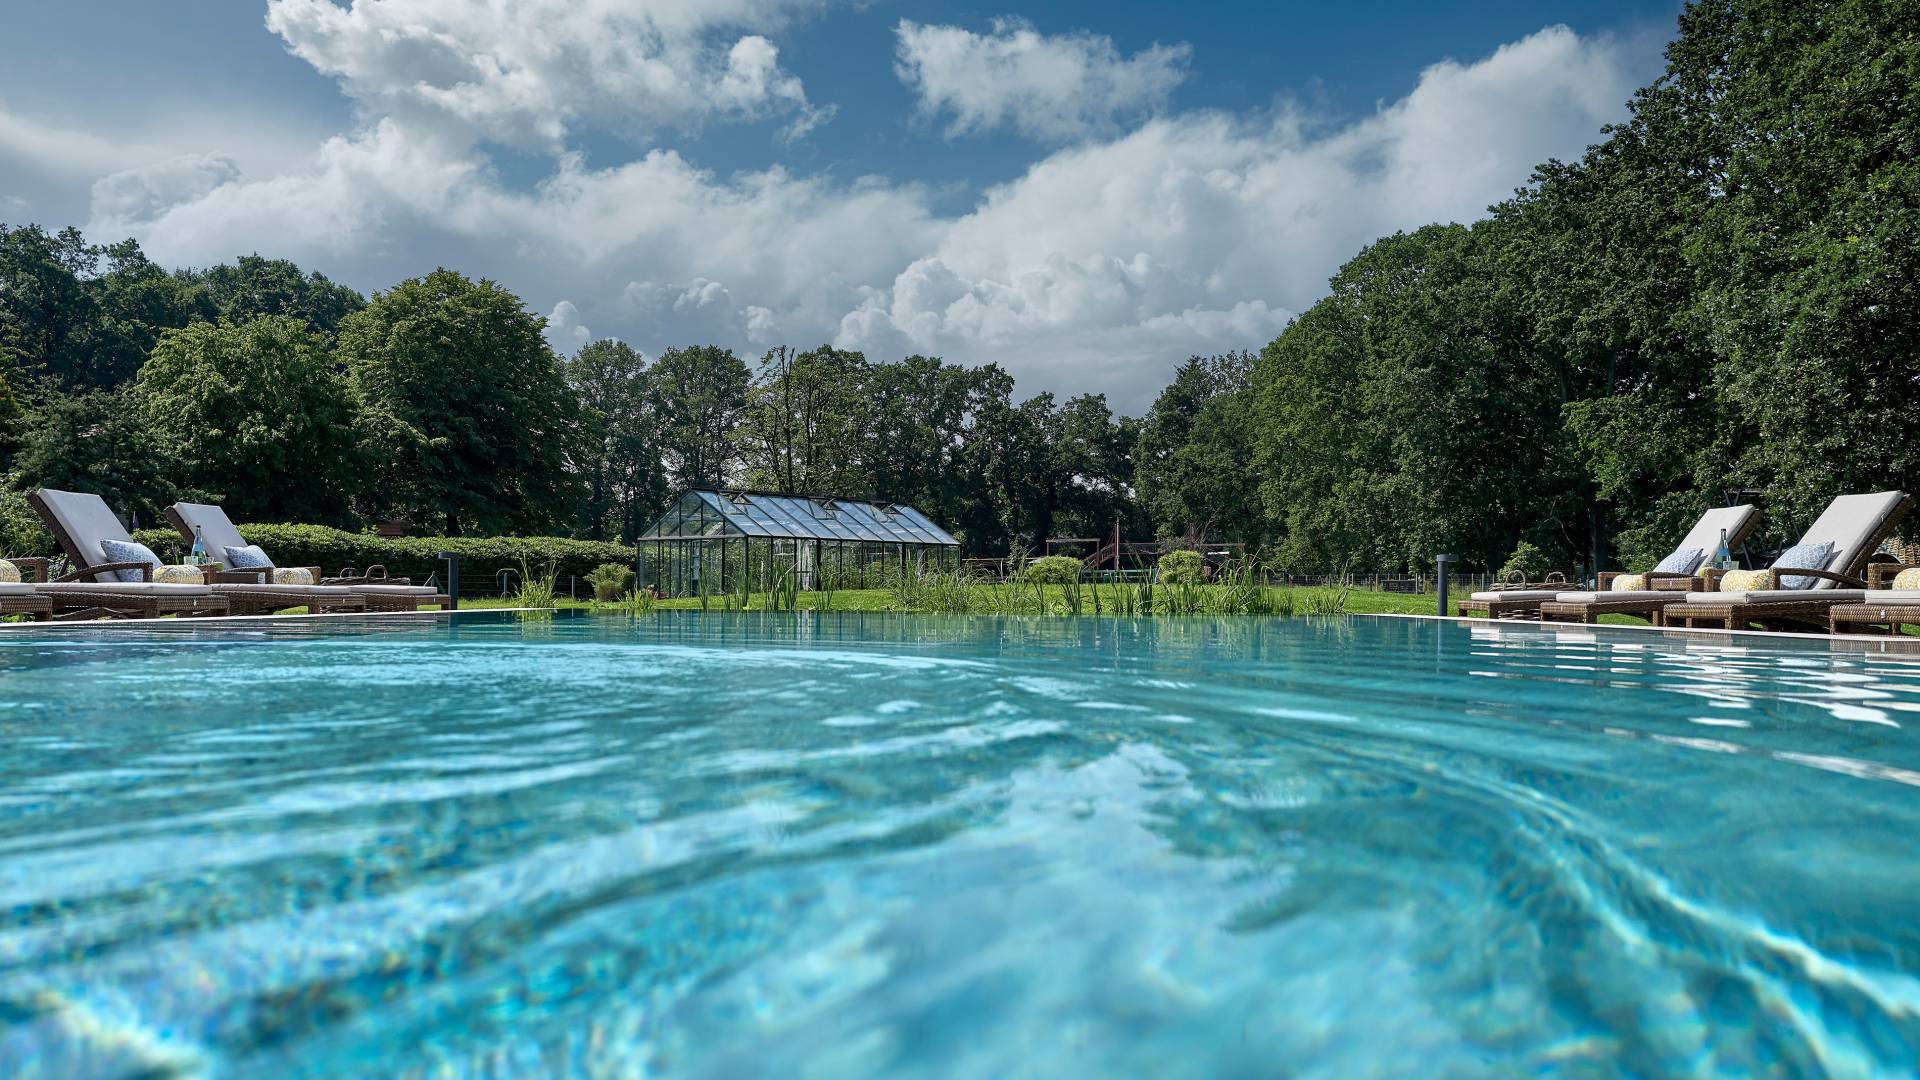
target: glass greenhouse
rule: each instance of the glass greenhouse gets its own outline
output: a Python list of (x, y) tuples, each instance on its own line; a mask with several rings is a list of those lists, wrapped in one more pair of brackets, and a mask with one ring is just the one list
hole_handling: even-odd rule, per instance
[(791, 575), (800, 590), (878, 587), (911, 572), (957, 569), (959, 541), (911, 506), (834, 498), (725, 489), (693, 489), (680, 494), (674, 506), (637, 539), (639, 584), (669, 597), (771, 589)]

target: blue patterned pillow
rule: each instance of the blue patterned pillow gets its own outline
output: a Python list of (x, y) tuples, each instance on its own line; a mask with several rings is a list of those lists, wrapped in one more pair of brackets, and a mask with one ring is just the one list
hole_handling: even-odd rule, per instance
[(224, 550), (227, 567), (231, 569), (273, 569), (276, 565), (259, 545), (246, 545), (244, 546), (227, 546)]
[[(107, 539), (101, 541), (101, 548), (107, 562), (115, 563), (128, 562), (144, 562), (156, 568), (164, 564), (150, 548), (137, 542)], [(111, 571), (108, 576), (114, 580), (125, 582), (140, 582), (146, 579), (136, 570)]]
[(1665, 558), (1653, 569), (1658, 572), (1690, 575), (1698, 568), (1704, 558), (1704, 550), (1697, 548), (1678, 549)]
[[(1834, 551), (1834, 544), (1830, 542), (1801, 544), (1787, 549), (1773, 563), (1774, 568), (1826, 569)], [(1783, 589), (1811, 589), (1819, 579), (1801, 576), (1783, 576), (1780, 581)]]

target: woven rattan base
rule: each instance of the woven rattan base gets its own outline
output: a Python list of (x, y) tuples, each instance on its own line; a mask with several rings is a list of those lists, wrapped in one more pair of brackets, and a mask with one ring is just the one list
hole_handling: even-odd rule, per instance
[(1920, 603), (1876, 604), (1839, 604), (1829, 611), (1829, 629), (1834, 634), (1863, 633), (1899, 634), (1907, 626), (1920, 627)]

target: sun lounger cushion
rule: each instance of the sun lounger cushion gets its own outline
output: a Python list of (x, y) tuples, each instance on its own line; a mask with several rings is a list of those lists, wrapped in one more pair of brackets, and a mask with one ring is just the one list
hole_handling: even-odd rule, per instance
[(1608, 590), (1603, 592), (1589, 591), (1576, 591), (1559, 593), (1555, 598), (1556, 602), (1578, 604), (1600, 604), (1649, 600), (1664, 600), (1677, 602), (1678, 593), (1673, 591), (1638, 590), (1634, 591)]
[(1874, 590), (1866, 592), (1864, 602), (1871, 605), (1886, 602), (1905, 604), (1920, 603), (1920, 588), (1894, 588), (1886, 590)]
[(246, 583), (217, 583), (211, 586), (216, 592), (260, 592), (297, 597), (319, 596), (326, 597), (342, 597), (351, 595), (351, 590), (344, 586), (329, 586)]
[(34, 584), (15, 582), (0, 582), (0, 595), (33, 595), (35, 591)]
[(208, 586), (173, 583), (143, 582), (118, 583), (77, 582), (36, 583), (35, 590), (46, 593), (84, 592), (88, 593), (151, 594), (181, 596), (196, 596), (211, 595), (212, 591)]
[(1891, 588), (1895, 590), (1901, 590), (1920, 591), (1920, 567), (1904, 570), (1896, 575), (1891, 584)]
[(1694, 547), (1678, 549), (1665, 558), (1653, 569), (1657, 572), (1692, 575), (1704, 560), (1704, 550)]
[[(1898, 490), (1874, 493), (1842, 496), (1835, 499), (1800, 539), (1802, 543), (1832, 542), (1835, 546), (1827, 567), (1843, 573), (1855, 568), (1880, 541), (1887, 521), (1906, 501), (1906, 495)], [(1837, 588), (1837, 583), (1818, 579), (1812, 587), (1817, 590)]]
[[(1869, 596), (1865, 590), (1820, 590), (1816, 596), (1808, 590), (1761, 590), (1746, 591), (1690, 592), (1685, 594), (1685, 602), (1692, 604), (1706, 604), (1715, 605), (1751, 603), (1825, 601), (1856, 602)], [(1874, 592), (1874, 596), (1880, 596), (1883, 592)]]
[[(1799, 568), (1826, 570), (1834, 554), (1834, 544), (1830, 541), (1817, 541), (1798, 544), (1786, 550), (1773, 562), (1773, 567), (1779, 569)], [(1799, 590), (1811, 588), (1817, 579), (1804, 576), (1783, 576), (1779, 581), (1783, 589)]]
[(1719, 545), (1722, 532), (1726, 534), (1730, 547), (1737, 547), (1750, 529), (1758, 514), (1757, 507), (1751, 504), (1743, 504), (1738, 506), (1713, 508), (1704, 513), (1689, 532), (1676, 546), (1676, 550), (1697, 549), (1707, 554), (1714, 553)]
[(356, 593), (369, 593), (387, 595), (399, 595), (430, 596), (437, 595), (438, 591), (432, 586), (390, 585), (356, 585), (347, 587)]
[(1476, 592), (1471, 594), (1471, 599), (1477, 601), (1551, 600), (1558, 596), (1558, 590), (1513, 590)]

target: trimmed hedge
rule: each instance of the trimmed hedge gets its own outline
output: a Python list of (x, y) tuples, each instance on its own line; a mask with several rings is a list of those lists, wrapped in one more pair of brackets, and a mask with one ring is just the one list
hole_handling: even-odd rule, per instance
[[(537, 574), (550, 564), (563, 589), (570, 574), (583, 579), (602, 563), (634, 564), (637, 550), (620, 544), (551, 537), (407, 537), (392, 539), (315, 525), (285, 524), (245, 524), (237, 526), (247, 542), (259, 545), (280, 566), (318, 566), (329, 576), (347, 567), (363, 569), (372, 564), (384, 564), (391, 575), (422, 582), (436, 572), (444, 585), (446, 565), (436, 554), (447, 550), (462, 555), (462, 593), (492, 592), (497, 588), (499, 570), (510, 569), (519, 574), (523, 559)], [(144, 529), (133, 535), (163, 558), (178, 559), (188, 546), (173, 529)]]

